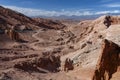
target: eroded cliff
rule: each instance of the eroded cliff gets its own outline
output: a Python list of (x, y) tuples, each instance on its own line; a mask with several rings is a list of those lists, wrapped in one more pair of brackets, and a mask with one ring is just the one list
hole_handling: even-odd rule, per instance
[(116, 44), (106, 39), (103, 41), (101, 54), (99, 58), (99, 59), (95, 72), (93, 79), (94, 80), (110, 80), (112, 77), (113, 73), (117, 72), (117, 71), (120, 66), (120, 47)]

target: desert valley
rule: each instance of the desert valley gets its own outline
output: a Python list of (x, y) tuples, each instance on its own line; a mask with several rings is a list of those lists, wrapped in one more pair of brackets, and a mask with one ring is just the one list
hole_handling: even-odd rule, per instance
[(120, 16), (118, 16), (104, 15), (93, 20), (82, 20), (74, 22), (70, 21), (46, 19), (37, 17), (38, 18), (32, 18), (28, 17), (23, 14), (4, 7), (0, 6), (0, 80), (120, 80)]

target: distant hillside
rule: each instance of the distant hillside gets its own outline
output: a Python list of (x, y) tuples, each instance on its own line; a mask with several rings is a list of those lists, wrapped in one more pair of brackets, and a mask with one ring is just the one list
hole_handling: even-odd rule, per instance
[(24, 30), (22, 29), (28, 29), (32, 30), (40, 28), (56, 29), (61, 29), (62, 28), (66, 26), (61, 24), (62, 23), (57, 23), (58, 27), (57, 25), (57, 28), (54, 26), (53, 26), (55, 24), (56, 26), (56, 22), (53, 21), (52, 23), (53, 25), (49, 25), (48, 26), (49, 20), (48, 23), (46, 19), (46, 22), (43, 23), (43, 21), (38, 21), (24, 15), (20, 13), (7, 8), (5, 8), (1, 6), (0, 7), (0, 29), (5, 29), (12, 28), (20, 30), (20, 29)]

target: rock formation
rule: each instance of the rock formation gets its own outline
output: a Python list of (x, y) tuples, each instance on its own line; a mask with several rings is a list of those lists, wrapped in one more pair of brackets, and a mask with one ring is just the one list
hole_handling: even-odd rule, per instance
[(49, 57), (44, 57), (32, 59), (25, 61), (20, 62), (14, 65), (16, 66), (13, 67), (17, 68), (27, 71), (39, 71), (39, 68), (42, 68), (52, 72), (55, 72), (59, 70), (58, 68), (60, 67), (60, 62), (61, 64), (60, 57), (61, 56), (47, 56)]
[(64, 66), (64, 71), (73, 70), (74, 69), (73, 65), (73, 61), (71, 59), (67, 58), (66, 58)]
[(10, 29), (9, 30), (5, 30), (5, 34), (9, 36), (8, 37), (12, 40), (19, 41), (20, 40), (18, 32), (14, 31), (16, 30)]
[(117, 71), (120, 66), (120, 47), (116, 44), (106, 39), (103, 41), (101, 56), (100, 54), (99, 60), (95, 71), (95, 73), (93, 79), (94, 80), (110, 80), (112, 77), (113, 73), (117, 72)]
[(110, 16), (106, 16), (104, 22), (104, 23), (108, 28), (110, 26), (112, 21)]

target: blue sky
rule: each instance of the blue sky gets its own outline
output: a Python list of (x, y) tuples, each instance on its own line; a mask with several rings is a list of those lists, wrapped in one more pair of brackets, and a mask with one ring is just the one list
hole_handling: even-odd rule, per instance
[(87, 15), (95, 15), (99, 14), (116, 13), (120, 13), (120, 1), (118, 0), (0, 0), (0, 5), (1, 5), (8, 8), (15, 10), (29, 16), (58, 16), (63, 15), (70, 16), (74, 15), (78, 16)]

